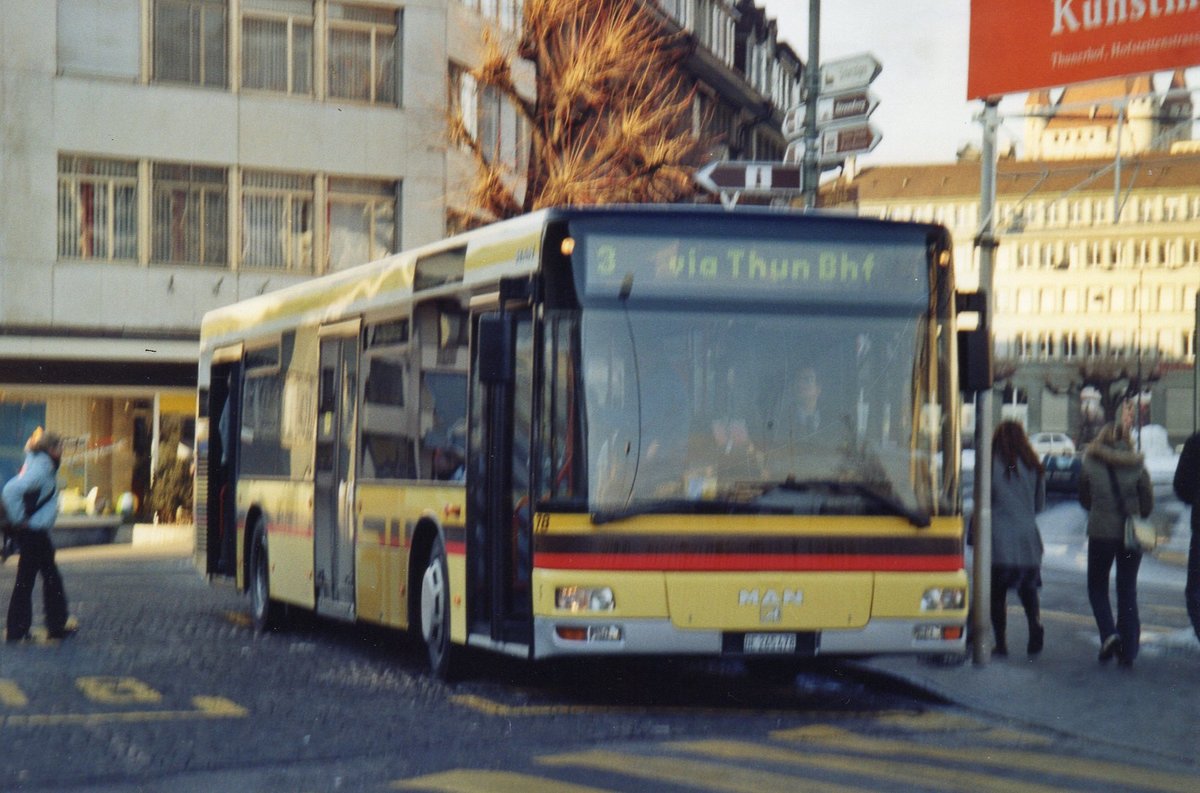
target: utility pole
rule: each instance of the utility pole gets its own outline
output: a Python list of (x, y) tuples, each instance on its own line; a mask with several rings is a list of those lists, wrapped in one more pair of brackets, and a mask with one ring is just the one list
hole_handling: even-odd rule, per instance
[(809, 0), (808, 47), (808, 60), (805, 84), (805, 149), (803, 161), (803, 191), (805, 208), (811, 209), (816, 207), (819, 175), (817, 146), (818, 140), (817, 117), (817, 106), (820, 89), (820, 72), (819, 51), (820, 29), (820, 0)]
[[(993, 408), (993, 390), (989, 386), (976, 393), (975, 471), (974, 476), (974, 539), (972, 603), (973, 659), (976, 664), (985, 665), (990, 660), (993, 642), (990, 609), (992, 546), (991, 503)], [(985, 100), (985, 106), (980, 119), (983, 126), (981, 160), (981, 197), (980, 204), (981, 226), (976, 242), (980, 250), (979, 288), (985, 303), (983, 318), (988, 324), (984, 331), (987, 335), (989, 349), (994, 349), (991, 325), (994, 307), (994, 253), (998, 244), (995, 233), (998, 110), (999, 98), (991, 97)]]

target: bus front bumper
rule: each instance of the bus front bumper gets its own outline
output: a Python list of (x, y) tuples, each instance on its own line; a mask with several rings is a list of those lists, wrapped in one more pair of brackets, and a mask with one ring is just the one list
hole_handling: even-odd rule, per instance
[[(872, 619), (862, 628), (798, 632), (753, 633), (679, 629), (668, 619), (643, 619), (540, 617), (534, 619), (534, 658), (607, 655), (694, 655), (748, 657), (797, 657), (889, 654), (943, 655), (966, 652), (965, 617), (940, 616), (921, 619)], [(779, 641), (757, 637), (784, 637)], [(794, 642), (785, 638), (789, 635), (797, 638)]]

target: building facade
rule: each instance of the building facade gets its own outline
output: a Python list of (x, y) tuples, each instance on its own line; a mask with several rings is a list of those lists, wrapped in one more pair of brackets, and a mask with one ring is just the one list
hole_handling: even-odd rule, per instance
[[(201, 316), (210, 309), (442, 237), (471, 170), (468, 156), (447, 144), (447, 114), (462, 111), (493, 140), (496, 156), (522, 157), (520, 120), (502, 102), (461, 79), (479, 60), (484, 29), (511, 36), (521, 16), (521, 0), (52, 0), (0, 0), (0, 245), (0, 477), (11, 475), (20, 462), (22, 443), (36, 425), (47, 425), (70, 439), (63, 476), (67, 489), (111, 505), (127, 491), (145, 505), (153, 472), (187, 453), (195, 395), (196, 344)], [(800, 84), (800, 62), (752, 3), (729, 0), (665, 0), (654, 7), (696, 42), (689, 66), (698, 85), (696, 125), (717, 125), (730, 152), (760, 154), (783, 148), (778, 123)]]
[[(1171, 90), (1154, 92), (1150, 76), (1068, 88), (1053, 102), (1046, 92), (1031, 95), (1026, 106), (1024, 157), (1010, 152), (998, 160), (995, 226), (1000, 238), (994, 261), (994, 333), (999, 413), (1022, 419), (1030, 431), (1064, 431), (1085, 442), (1097, 423), (1095, 391), (1143, 382), (1143, 422), (1165, 425), (1174, 444), (1195, 430), (1193, 369), (1196, 358), (1197, 288), (1200, 284), (1200, 151), (1190, 139), (1193, 109), (1180, 72), (1165, 80)], [(849, 170), (826, 189), (826, 200), (872, 216), (939, 221), (953, 231), (960, 288), (973, 289), (979, 284), (979, 253), (974, 244), (980, 225), (980, 162), (967, 154), (956, 163), (866, 168), (856, 173)]]

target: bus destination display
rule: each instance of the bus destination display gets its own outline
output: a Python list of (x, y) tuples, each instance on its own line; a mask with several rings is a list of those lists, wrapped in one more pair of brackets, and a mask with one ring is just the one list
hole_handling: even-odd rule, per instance
[(708, 292), (732, 299), (807, 298), (831, 302), (922, 303), (928, 299), (925, 249), (923, 245), (845, 241), (742, 240), (692, 236), (587, 234), (584, 245), (585, 293), (591, 297), (613, 297), (626, 288), (636, 297), (700, 296)]

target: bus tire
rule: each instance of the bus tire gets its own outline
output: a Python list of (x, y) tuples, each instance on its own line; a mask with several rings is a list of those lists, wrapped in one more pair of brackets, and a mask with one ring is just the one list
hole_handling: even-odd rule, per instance
[(442, 540), (440, 536), (434, 538), (421, 582), (419, 611), (421, 635), (426, 647), (431, 671), (437, 677), (444, 680), (451, 679), (457, 670), (459, 651), (454, 648), (450, 638), (450, 592), (445, 548)]
[(251, 615), (255, 633), (274, 632), (283, 628), (285, 620), (284, 606), (270, 599), (268, 551), (264, 526), (260, 522), (255, 525), (250, 555), (250, 579)]

